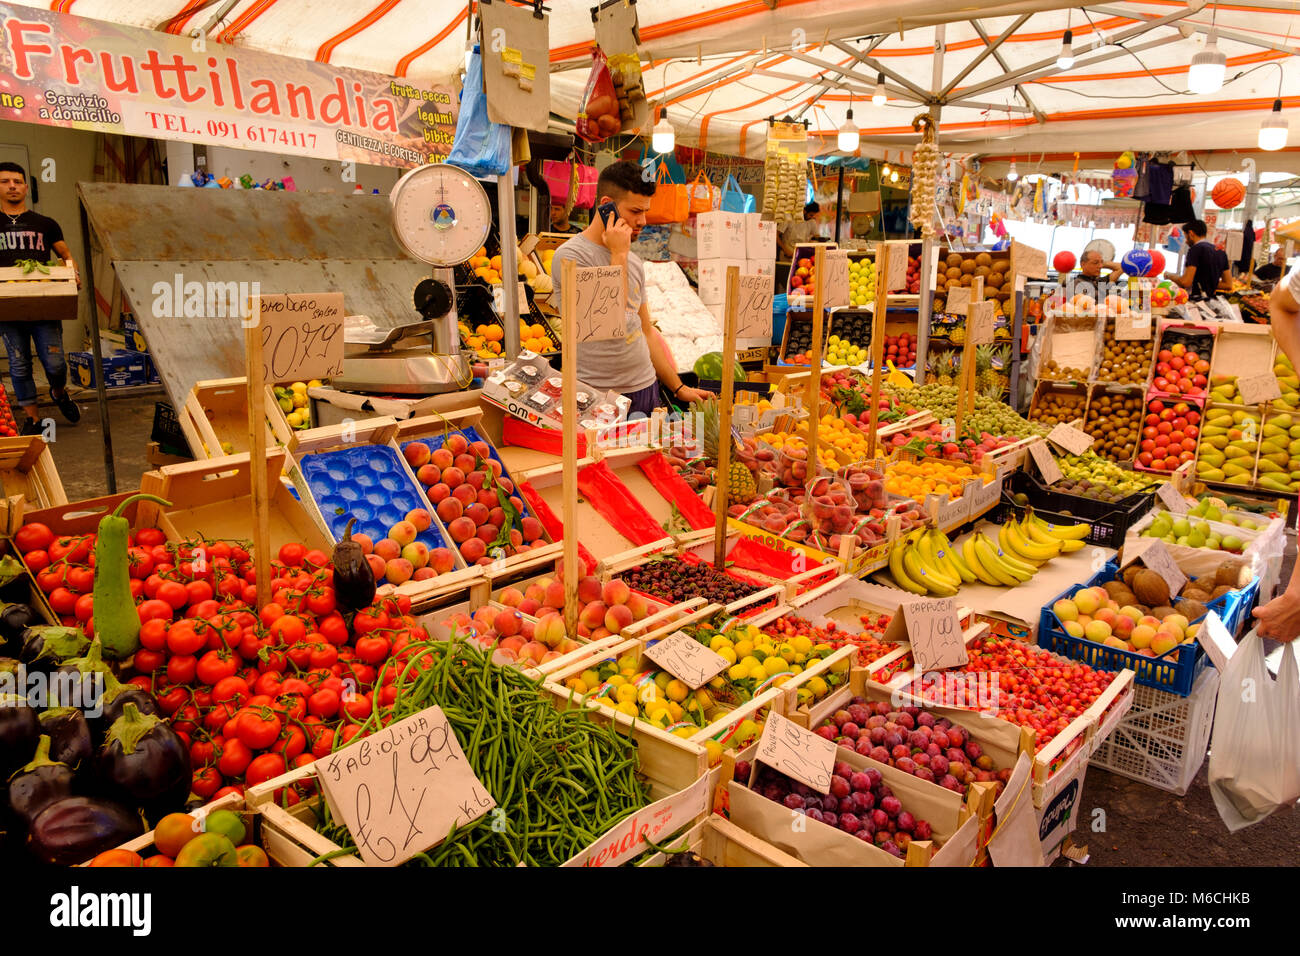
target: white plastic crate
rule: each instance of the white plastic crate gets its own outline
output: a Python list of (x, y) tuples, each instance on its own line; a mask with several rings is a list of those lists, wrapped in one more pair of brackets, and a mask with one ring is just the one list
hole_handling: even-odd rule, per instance
[(1220, 677), (1217, 669), (1207, 668), (1199, 677), (1190, 695), (1183, 697), (1153, 688), (1137, 686), (1131, 711), (1101, 745), (1091, 759), (1092, 765), (1179, 795), (1185, 794), (1206, 756), (1214, 714)]

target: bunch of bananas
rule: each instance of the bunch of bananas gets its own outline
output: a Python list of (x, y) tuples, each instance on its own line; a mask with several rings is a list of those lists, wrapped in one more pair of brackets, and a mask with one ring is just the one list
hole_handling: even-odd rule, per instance
[(1060, 554), (1078, 551), (1084, 547), (1089, 525), (1083, 523), (1067, 526), (1050, 524), (1028, 512), (1020, 521), (1008, 521), (1000, 527), (996, 542), (982, 532), (970, 535), (960, 547), (954, 546), (944, 533), (930, 525), (913, 530), (896, 541), (889, 554), (889, 569), (898, 586), (912, 593), (942, 597), (954, 596), (962, 584), (979, 582), (987, 585), (1013, 587), (1029, 580), (1043, 563)]

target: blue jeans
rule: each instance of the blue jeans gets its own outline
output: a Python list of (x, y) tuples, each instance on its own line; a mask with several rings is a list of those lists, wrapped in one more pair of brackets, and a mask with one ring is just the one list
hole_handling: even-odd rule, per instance
[(38, 356), (44, 368), (47, 380), (52, 390), (61, 391), (66, 387), (67, 371), (63, 348), (62, 323), (57, 321), (25, 322), (0, 323), (0, 329), (8, 355), (11, 379), (17, 402), (20, 406), (37, 405), (37, 391), (32, 375), (31, 339), (35, 339)]
[(629, 418), (639, 413), (644, 417), (649, 417), (657, 407), (661, 405), (659, 390), (659, 381), (655, 382), (643, 389), (624, 394), (632, 402), (629, 411)]

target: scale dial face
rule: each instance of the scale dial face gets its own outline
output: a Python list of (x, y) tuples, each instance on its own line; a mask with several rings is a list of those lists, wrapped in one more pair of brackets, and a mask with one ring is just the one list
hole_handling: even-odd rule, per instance
[(487, 195), (480, 183), (466, 172), (452, 165), (438, 163), (418, 167), (407, 172), (395, 185), (390, 195), (393, 233), (398, 242), (412, 257), (434, 266), (449, 267), (466, 261), (486, 242), (491, 226), (491, 209)]

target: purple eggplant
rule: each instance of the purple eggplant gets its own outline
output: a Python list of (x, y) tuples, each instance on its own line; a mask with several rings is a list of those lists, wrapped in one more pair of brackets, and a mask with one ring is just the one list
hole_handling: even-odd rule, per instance
[(99, 778), (107, 795), (144, 808), (149, 815), (177, 811), (184, 805), (191, 783), (188, 750), (168, 723), (156, 716), (141, 714), (135, 704), (127, 702), (122, 715), (113, 723), (97, 756), (96, 765)]
[(91, 643), (79, 629), (59, 626), (35, 625), (24, 629), (20, 638), (19, 658), (26, 666), (29, 672), (50, 673), (62, 663), (81, 657)]
[(45, 863), (68, 866), (83, 863), (105, 850), (111, 849), (144, 833), (143, 822), (138, 815), (119, 803), (107, 800), (71, 795), (46, 806), (33, 820), (29, 829), (28, 845), (35, 857)]
[(16, 770), (30, 760), (36, 748), (40, 734), (40, 726), (36, 710), (29, 705), (26, 698), (13, 694), (0, 694), (0, 777), (7, 778)]
[(67, 660), (58, 666), (52, 676), (59, 699), (50, 701), (51, 706), (77, 706), (89, 713), (95, 713), (100, 708), (107, 693), (121, 686), (101, 657), (102, 649), (100, 641), (96, 640), (89, 644), (84, 656)]
[(24, 603), (6, 604), (0, 611), (0, 646), (11, 643), (16, 645), (23, 631), (30, 626), (43, 623), (38, 614), (28, 605)]
[(54, 760), (66, 764), (75, 769), (89, 765), (95, 750), (90, 727), (82, 711), (72, 707), (48, 708), (39, 715), (41, 732), (51, 738), (51, 755)]
[(23, 767), (9, 780), (8, 801), (10, 810), (28, 826), (42, 810), (50, 804), (73, 794), (74, 772), (67, 764), (50, 759), (51, 738), (41, 734), (34, 759)]
[(104, 736), (115, 722), (123, 715), (126, 704), (134, 704), (139, 714), (147, 716), (162, 716), (155, 697), (137, 686), (129, 684), (117, 684), (106, 691), (102, 701), (102, 712), (99, 716), (90, 718), (88, 722), (95, 740), (102, 741)]

